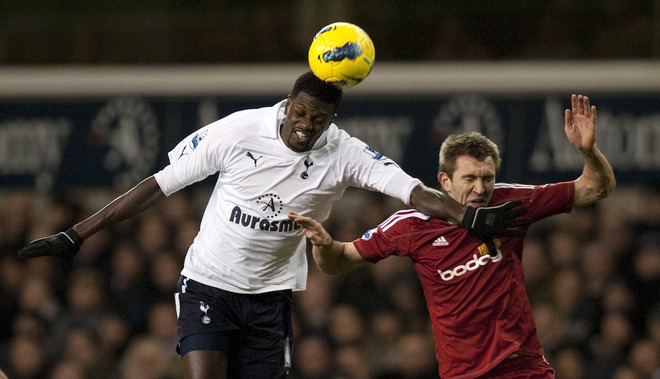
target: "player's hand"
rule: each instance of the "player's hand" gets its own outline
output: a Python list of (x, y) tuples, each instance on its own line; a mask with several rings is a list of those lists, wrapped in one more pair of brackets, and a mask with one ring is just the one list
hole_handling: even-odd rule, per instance
[(492, 237), (497, 236), (521, 237), (525, 235), (525, 230), (515, 229), (511, 229), (518, 227), (527, 225), (532, 221), (527, 218), (517, 218), (527, 213), (527, 208), (520, 206), (523, 201), (515, 200), (497, 206), (487, 207), (468, 207), (462, 220), (461, 225), (473, 233), (487, 245), (490, 255), (494, 257), (497, 253)]
[(587, 96), (573, 94), (571, 97), (571, 109), (565, 109), (565, 132), (571, 144), (581, 151), (588, 151), (592, 150), (595, 144), (597, 111), (595, 106), (591, 105)]
[(31, 242), (17, 253), (18, 257), (23, 259), (28, 258), (32, 258), (42, 256), (52, 256), (57, 258), (59, 263), (64, 263), (72, 258), (79, 250), (83, 242), (82, 238), (72, 229), (68, 229), (67, 231), (58, 233), (58, 234), (38, 239)]
[(331, 247), (333, 243), (333, 239), (320, 223), (309, 217), (303, 216), (291, 211), (288, 215), (289, 219), (299, 224), (303, 228), (302, 232), (310, 241), (314, 246), (325, 247)]

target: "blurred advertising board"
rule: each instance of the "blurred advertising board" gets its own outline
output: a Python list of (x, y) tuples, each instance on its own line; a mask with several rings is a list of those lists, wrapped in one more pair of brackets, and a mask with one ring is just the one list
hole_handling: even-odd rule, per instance
[[(167, 153), (180, 140), (201, 126), (241, 109), (269, 106), (282, 99), (276, 96), (241, 98), (206, 97), (181, 99), (121, 96), (109, 98), (81, 99), (0, 100), (0, 187), (34, 187), (44, 190), (77, 186), (90, 187), (109, 186), (128, 187), (165, 166)], [(480, 131), (497, 143), (503, 156), (503, 167), (497, 180), (524, 183), (537, 183), (573, 179), (580, 175), (583, 160), (564, 135), (564, 109), (570, 106), (567, 95), (500, 97), (490, 94), (453, 94), (432, 98), (380, 98), (358, 97), (345, 100), (336, 123), (351, 134), (368, 143), (371, 147), (395, 160), (409, 173), (422, 179), (429, 185), (434, 185), (437, 171), (437, 154), (441, 142), (448, 134), (472, 130)], [(597, 144), (613, 165), (620, 183), (660, 184), (660, 96), (637, 96), (609, 94), (592, 98), (598, 109), (598, 125)]]

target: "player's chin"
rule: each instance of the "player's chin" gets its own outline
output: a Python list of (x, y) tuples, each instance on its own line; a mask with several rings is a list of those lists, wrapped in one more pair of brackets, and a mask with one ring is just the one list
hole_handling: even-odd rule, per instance
[(308, 143), (300, 143), (299, 141), (295, 140), (290, 140), (288, 146), (290, 149), (296, 152), (305, 152), (310, 150), (310, 147)]

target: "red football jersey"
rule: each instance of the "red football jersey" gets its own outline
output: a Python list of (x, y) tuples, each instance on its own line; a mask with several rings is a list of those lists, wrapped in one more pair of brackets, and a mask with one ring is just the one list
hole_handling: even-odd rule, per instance
[[(374, 263), (391, 255), (408, 256), (412, 259), (422, 285), (432, 324), (440, 375), (443, 379), (476, 377), (485, 374), (512, 353), (535, 355), (542, 355), (543, 351), (536, 335), (536, 329), (523, 281), (522, 255), (523, 238), (497, 237), (498, 254), (493, 258), (488, 255), (484, 244), (465, 229), (442, 219), (433, 219), (415, 210), (403, 210), (396, 213), (353, 243), (364, 259)], [(555, 214), (570, 211), (573, 199), (573, 181), (540, 186), (503, 184), (496, 184), (489, 206), (520, 199), (529, 210), (526, 216), (533, 222)]]

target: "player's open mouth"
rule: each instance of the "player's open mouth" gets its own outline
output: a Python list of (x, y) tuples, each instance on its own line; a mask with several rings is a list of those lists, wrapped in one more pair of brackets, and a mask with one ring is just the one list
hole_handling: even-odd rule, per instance
[(483, 199), (476, 199), (469, 201), (469, 205), (473, 207), (480, 207), (485, 205), (485, 200)]
[(312, 136), (308, 133), (303, 131), (297, 130), (295, 132), (297, 139), (301, 141), (306, 141), (310, 139), (311, 137)]

